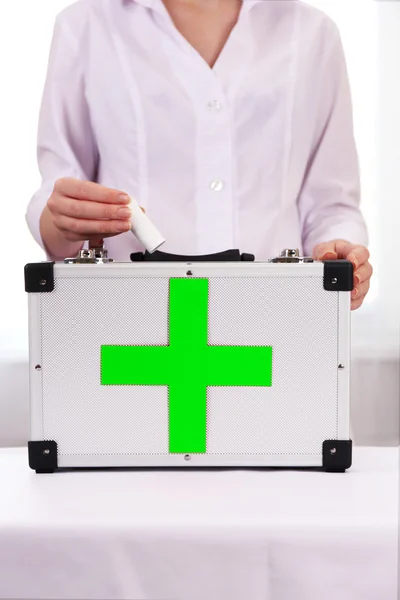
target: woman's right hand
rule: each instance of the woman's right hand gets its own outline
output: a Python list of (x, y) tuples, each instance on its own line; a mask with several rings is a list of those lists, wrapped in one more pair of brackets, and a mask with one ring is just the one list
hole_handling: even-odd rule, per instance
[(131, 211), (129, 207), (130, 197), (124, 192), (104, 187), (96, 183), (69, 178), (57, 180), (52, 194), (47, 203), (47, 208), (53, 225), (65, 240), (72, 242), (96, 241), (103, 238), (110, 237), (129, 231), (131, 227)]

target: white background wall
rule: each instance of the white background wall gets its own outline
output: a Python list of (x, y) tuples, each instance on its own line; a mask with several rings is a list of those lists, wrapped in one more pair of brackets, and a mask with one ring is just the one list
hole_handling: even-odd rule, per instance
[[(400, 224), (400, 48), (400, 2), (376, 2), (372, 0), (309, 0), (315, 5), (329, 13), (339, 24), (346, 52), (353, 93), (356, 134), (362, 171), (363, 207), (370, 230), (372, 260), (376, 271), (370, 296), (364, 308), (353, 315), (353, 335), (352, 408), (355, 442), (361, 444), (397, 445), (399, 436), (400, 269), (396, 242)], [(28, 438), (28, 390), (27, 299), (24, 291), (23, 268), (25, 263), (43, 259), (42, 253), (31, 239), (25, 225), (24, 216), (27, 203), (40, 182), (35, 159), (37, 120), (54, 18), (70, 0), (20, 0), (0, 3), (0, 71), (2, 78), (0, 101), (0, 160), (3, 215), (0, 309), (0, 445), (24, 444)]]

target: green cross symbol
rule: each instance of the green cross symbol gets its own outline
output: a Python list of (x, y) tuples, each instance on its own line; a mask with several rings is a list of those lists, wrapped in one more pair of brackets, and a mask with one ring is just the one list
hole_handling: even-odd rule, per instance
[(236, 346), (208, 346), (208, 312), (209, 280), (201, 278), (193, 279), (171, 278), (170, 283), (169, 312), (169, 344), (165, 346), (127, 346), (105, 345), (101, 346), (101, 385), (169, 386), (169, 453), (206, 453), (207, 386), (272, 386), (272, 347)]

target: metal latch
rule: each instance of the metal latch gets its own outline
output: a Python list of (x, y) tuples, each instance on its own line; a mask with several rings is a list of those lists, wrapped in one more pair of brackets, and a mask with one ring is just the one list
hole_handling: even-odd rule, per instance
[(312, 263), (314, 262), (313, 258), (309, 257), (300, 257), (299, 250), (297, 249), (284, 249), (279, 257), (276, 257), (267, 262), (278, 263)]
[(108, 258), (108, 251), (105, 247), (103, 239), (97, 243), (89, 242), (89, 246), (87, 249), (83, 249), (79, 252), (77, 257), (71, 258), (67, 258), (63, 261), (68, 264), (99, 264), (112, 263), (114, 259)]

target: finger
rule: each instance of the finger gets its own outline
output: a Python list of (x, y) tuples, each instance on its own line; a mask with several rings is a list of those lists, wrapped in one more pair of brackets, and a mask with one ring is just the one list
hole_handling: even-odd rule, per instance
[(342, 258), (345, 258), (350, 261), (353, 265), (356, 270), (362, 265), (369, 261), (370, 255), (368, 248), (364, 246), (354, 246), (349, 252), (344, 254)]
[(369, 260), (370, 256), (369, 250), (365, 246), (352, 244), (345, 240), (336, 240), (335, 245), (336, 251), (339, 259), (346, 259), (350, 261), (353, 265), (355, 269)]
[(117, 204), (128, 204), (131, 200), (128, 194), (121, 191), (105, 187), (93, 182), (85, 181), (69, 178), (57, 180), (54, 191), (61, 196), (66, 196), (77, 199), (97, 202)]
[(105, 239), (94, 236), (89, 236), (88, 241), (90, 241), (93, 246), (100, 247), (104, 245), (104, 240)]
[(102, 246), (104, 243), (104, 239), (112, 237), (119, 234), (113, 233), (107, 234), (103, 234), (101, 238), (97, 235), (91, 235), (89, 234), (85, 236), (81, 234), (76, 234), (68, 230), (58, 229), (63, 235), (66, 240), (74, 242), (81, 242), (90, 241), (93, 245), (98, 246)]
[(369, 257), (369, 253), (368, 249), (363, 246), (353, 244), (345, 240), (335, 240), (335, 247), (338, 259), (346, 259), (350, 261), (353, 265), (354, 269), (357, 269), (361, 265), (368, 261)]
[(351, 294), (351, 296), (352, 300), (356, 300), (360, 298), (365, 297), (368, 292), (370, 288), (370, 280), (367, 280), (354, 288)]
[(353, 244), (344, 240), (338, 240), (336, 243), (336, 250), (338, 254), (338, 259), (345, 259), (350, 261), (353, 265), (356, 270), (358, 267), (368, 261), (370, 256), (368, 248), (364, 246)]
[(117, 234), (129, 231), (131, 227), (131, 222), (128, 220), (90, 220), (76, 219), (62, 215), (55, 221), (56, 226), (61, 230), (68, 231), (79, 236), (79, 239), (87, 240), (89, 236), (103, 237), (109, 235), (117, 235)]
[(66, 240), (76, 242), (83, 242), (90, 241), (93, 245), (98, 246), (102, 246), (104, 243), (104, 239), (114, 237), (125, 232), (120, 232), (114, 233), (116, 232), (102, 234), (101, 242), (99, 238), (98, 234), (76, 234), (68, 230), (59, 229), (63, 235)]
[(95, 236), (89, 235), (85, 239), (85, 241), (89, 241), (92, 246), (100, 247), (104, 245), (104, 239), (107, 238), (113, 237), (116, 235), (114, 234), (104, 234), (104, 238), (101, 239), (101, 241), (99, 241), (99, 238)]
[(356, 247), (356, 245), (346, 240), (340, 239), (336, 239), (338, 240), (334, 240), (335, 245), (335, 249), (338, 256), (338, 259), (342, 259), (346, 258), (351, 251)]
[(353, 311), (358, 309), (362, 306), (365, 297), (361, 298), (351, 302), (351, 310)]
[(361, 266), (356, 270), (354, 274), (354, 278), (355, 286), (357, 286), (365, 281), (366, 281), (372, 277), (373, 273), (373, 269), (372, 265), (368, 262)]
[(313, 258), (316, 260), (334, 260), (338, 257), (335, 248), (335, 242), (331, 242), (323, 243), (317, 245), (314, 249), (313, 254)]
[(87, 219), (91, 220), (100, 219), (108, 219), (112, 220), (129, 219), (132, 217), (132, 212), (129, 206), (123, 206), (115, 204), (109, 204), (98, 202), (73, 199), (68, 197), (61, 197), (58, 203), (57, 210), (60, 214), (77, 219)]

